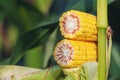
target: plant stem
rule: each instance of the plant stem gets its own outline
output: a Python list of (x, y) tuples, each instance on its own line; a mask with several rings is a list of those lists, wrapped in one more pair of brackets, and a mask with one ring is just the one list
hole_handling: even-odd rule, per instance
[(105, 36), (106, 32), (106, 29), (100, 28), (98, 28), (98, 74), (99, 80), (106, 80), (106, 34)]
[(106, 80), (107, 79), (106, 76), (106, 70), (107, 72), (106, 67), (106, 30), (108, 26), (107, 13), (107, 0), (97, 0), (97, 20), (98, 34), (98, 79), (101, 80)]
[(107, 12), (107, 0), (97, 0), (97, 26), (100, 28), (107, 28), (108, 26)]

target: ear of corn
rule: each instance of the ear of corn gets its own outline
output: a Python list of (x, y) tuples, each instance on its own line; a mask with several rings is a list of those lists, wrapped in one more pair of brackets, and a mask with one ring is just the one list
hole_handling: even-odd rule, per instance
[(54, 57), (57, 63), (62, 67), (70, 68), (73, 67), (77, 67), (86, 62), (91, 61), (95, 61), (93, 62), (97, 61), (97, 46), (95, 42), (91, 42), (79, 41), (64, 39), (65, 40), (60, 41), (55, 48), (54, 55)]
[(66, 38), (76, 40), (91, 41), (97, 41), (97, 34), (96, 21), (96, 17), (93, 15), (86, 13), (74, 10), (70, 10), (72, 11), (68, 11), (61, 16), (59, 22), (60, 20), (59, 26), (60, 24), (60, 30), (62, 35)]
[(54, 57), (56, 61), (62, 68), (66, 70), (67, 68), (67, 72), (73, 68), (77, 68), (82, 65), (82, 64), (90, 61), (95, 62), (97, 61), (97, 32), (96, 21), (96, 17), (93, 15), (86, 13), (74, 10), (71, 10), (66, 12), (60, 17), (59, 22), (61, 34), (67, 39), (65, 39), (59, 42), (55, 48), (54, 53)]

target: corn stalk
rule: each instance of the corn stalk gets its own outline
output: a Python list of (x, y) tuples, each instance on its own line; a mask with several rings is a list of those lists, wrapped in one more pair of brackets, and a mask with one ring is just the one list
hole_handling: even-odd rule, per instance
[(107, 74), (106, 70), (107, 72), (106, 67), (106, 30), (108, 25), (107, 14), (107, 0), (97, 0), (97, 20), (98, 34), (98, 76), (99, 80), (106, 80), (107, 78), (106, 77), (106, 72)]

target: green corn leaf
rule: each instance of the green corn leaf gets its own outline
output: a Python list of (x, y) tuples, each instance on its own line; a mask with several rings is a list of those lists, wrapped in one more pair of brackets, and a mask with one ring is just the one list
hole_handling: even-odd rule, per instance
[(2, 13), (3, 13), (6, 18), (7, 15), (7, 20), (8, 18), (9, 22), (11, 22), (16, 25), (17, 29), (18, 27), (20, 31), (21, 29), (21, 32), (23, 32), (29, 29), (30, 30), (29, 28), (33, 28), (33, 26), (34, 26), (39, 23), (40, 23), (40, 21), (44, 20), (46, 16), (42, 16), (44, 15), (31, 5), (27, 3), (27, 4), (23, 1), (22, 3), (22, 0), (20, 0), (19, 4), (17, 0), (8, 1), (10, 0), (0, 0), (0, 8), (2, 9), (0, 9)]
[(1, 65), (9, 64), (11, 58), (6, 58), (8, 59), (4, 59), (4, 60), (0, 62), (0, 66)]
[[(23, 25), (23, 24), (20, 17), (18, 9), (18, 6), (16, 6), (16, 1), (14, 0), (11, 1), (7, 0), (0, 0), (0, 4), (1, 10), (4, 14), (4, 16), (8, 16), (10, 18), (8, 19), (12, 21), (16, 24), (20, 26), (17, 27), (22, 27)], [(9, 3), (9, 4), (8, 5), (8, 3)]]
[(56, 31), (55, 29), (54, 32), (49, 36), (48, 41), (47, 40), (44, 46), (43, 44), (43, 54), (44, 52), (43, 57), (43, 67), (46, 68), (49, 60), (50, 58), (53, 54), (54, 49), (55, 45), (58, 41), (59, 40), (61, 39), (61, 35), (58, 34), (59, 31), (57, 27)]
[[(80, 0), (78, 1), (73, 1), (69, 2), (67, 6), (65, 7), (65, 11), (73, 9), (83, 11), (85, 11), (85, 5), (82, 5), (86, 3), (85, 2), (84, 0)], [(74, 3), (74, 4), (73, 5), (73, 3)]]
[(120, 79), (120, 75), (118, 74), (116, 75), (115, 75), (111, 77), (109, 77), (111, 78), (107, 80), (119, 80)]
[[(120, 58), (120, 49), (119, 49), (120, 47), (119, 43), (115, 42), (114, 40), (113, 43), (111, 53), (111, 59), (110, 68), (109, 75), (111, 75), (111, 79), (113, 76), (113, 78), (117, 76), (119, 74), (120, 70), (120, 63), (119, 65)], [(116, 79), (115, 78), (115, 80), (116, 80)]]
[(55, 29), (57, 24), (56, 23), (58, 22), (58, 18), (56, 17), (55, 19), (51, 19), (48, 21), (41, 23), (43, 24), (37, 25), (40, 27), (36, 27), (38, 28), (32, 30), (25, 33), (21, 36), (19, 38), (17, 42), (14, 50), (12, 56), (10, 63), (13, 64), (14, 64), (19, 61), (19, 60), (24, 54), (24, 52), (30, 49), (43, 44), (45, 43), (50, 35), (54, 30)]
[(54, 0), (35, 0), (35, 4), (40, 11), (44, 14), (47, 14), (51, 5), (53, 1)]

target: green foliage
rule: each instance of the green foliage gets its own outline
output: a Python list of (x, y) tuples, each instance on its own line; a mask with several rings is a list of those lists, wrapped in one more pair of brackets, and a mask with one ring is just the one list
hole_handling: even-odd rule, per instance
[(11, 64), (14, 64), (23, 56), (24, 52), (36, 46), (38, 46), (43, 44), (47, 41), (48, 37), (52, 34), (49, 34), (54, 31), (55, 27), (54, 26), (56, 25), (57, 21), (58, 18), (57, 18), (53, 20), (52, 19), (48, 20), (50, 21), (44, 22), (43, 23), (38, 26), (40, 27), (36, 27), (38, 28), (32, 30), (28, 32), (27, 32), (20, 37), (17, 42), (16, 45), (15, 49), (12, 55)]
[(114, 78), (120, 77), (118, 76), (120, 69), (120, 64), (119, 63), (120, 59), (119, 61), (120, 56), (119, 58), (120, 54), (120, 49), (119, 48), (120, 46), (117, 44), (119, 43), (113, 42), (112, 52), (111, 57), (110, 71), (109, 74), (110, 72), (110, 76), (114, 76), (116, 77), (109, 79), (112, 80), (117, 80)]
[[(43, 57), (42, 56), (43, 56), (43, 52), (42, 52), (43, 47), (42, 46), (39, 46), (29, 50), (25, 54), (24, 62), (26, 67), (27, 66), (27, 67), (40, 68), (42, 65), (43, 64)], [(32, 58), (31, 57), (32, 56)], [(32, 60), (31, 60), (32, 59)]]
[(47, 14), (51, 5), (53, 0), (36, 0), (34, 1), (35, 5), (36, 7), (37, 5), (37, 7), (43, 14)]

